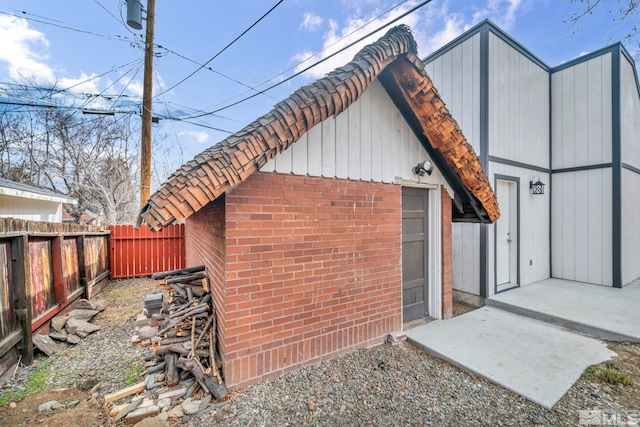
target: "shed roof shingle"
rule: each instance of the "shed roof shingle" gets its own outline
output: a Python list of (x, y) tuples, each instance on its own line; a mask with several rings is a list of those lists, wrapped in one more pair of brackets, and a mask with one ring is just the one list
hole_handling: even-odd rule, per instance
[(173, 173), (160, 189), (153, 194), (140, 212), (138, 223), (145, 221), (153, 230), (159, 230), (178, 220), (187, 218), (234, 186), (245, 180), (278, 154), (286, 149), (314, 126), (332, 116), (337, 116), (362, 95), (369, 85), (386, 70), (392, 74), (405, 103), (409, 105), (424, 135), (434, 149), (439, 151), (467, 189), (479, 203), (487, 218), (493, 222), (500, 216), (497, 201), (477, 156), (444, 104), (417, 55), (417, 47), (409, 27), (399, 26), (391, 29), (379, 40), (363, 48), (348, 64), (333, 71), (326, 76), (297, 90), (290, 96), (277, 104), (274, 109), (231, 136), (202, 152)]

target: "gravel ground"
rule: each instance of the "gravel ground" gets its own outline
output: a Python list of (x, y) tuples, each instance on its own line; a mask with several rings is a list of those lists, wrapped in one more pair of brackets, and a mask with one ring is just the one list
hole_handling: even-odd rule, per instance
[[(259, 425), (366, 425), (507, 426), (561, 426), (578, 425), (578, 409), (640, 410), (640, 387), (611, 386), (588, 378), (580, 379), (551, 412), (507, 390), (481, 379), (427, 354), (408, 344), (396, 347), (382, 344), (268, 380), (233, 393), (227, 405), (189, 422), (189, 426), (228, 425), (248, 426)], [(108, 302), (108, 308), (93, 320), (103, 328), (74, 347), (67, 347), (49, 359), (53, 373), (46, 384), (50, 388), (81, 386), (86, 379), (103, 383), (99, 391), (102, 395), (123, 388), (128, 382), (141, 380), (139, 358), (146, 350), (131, 346), (130, 339), (134, 332), (134, 317), (142, 308), (144, 296), (159, 290), (156, 284), (148, 279), (112, 282), (99, 297)], [(617, 364), (632, 371), (626, 373), (640, 386), (640, 346), (610, 343), (610, 347), (623, 356)], [(8, 390), (21, 388), (30, 373), (46, 360), (39, 357), (33, 366), (24, 369), (9, 385)], [(103, 417), (94, 425), (110, 425), (111, 421)]]

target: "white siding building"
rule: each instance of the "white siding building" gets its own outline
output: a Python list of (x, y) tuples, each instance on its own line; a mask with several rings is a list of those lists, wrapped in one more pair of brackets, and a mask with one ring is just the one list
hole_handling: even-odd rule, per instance
[(0, 218), (10, 218), (48, 222), (62, 222), (62, 207), (63, 203), (70, 204), (77, 204), (77, 200), (55, 192), (0, 178)]
[[(450, 110), (477, 153), (494, 187), (501, 209), (501, 218), (494, 224), (453, 224), (454, 290), (458, 298), (474, 303), (499, 292), (552, 277), (607, 286), (622, 287), (640, 277), (640, 222), (634, 217), (640, 210), (640, 125), (640, 86), (634, 62), (620, 42), (554, 67), (549, 66), (491, 22), (485, 20), (425, 59), (425, 66)], [(531, 181), (545, 183), (544, 194), (532, 194)]]

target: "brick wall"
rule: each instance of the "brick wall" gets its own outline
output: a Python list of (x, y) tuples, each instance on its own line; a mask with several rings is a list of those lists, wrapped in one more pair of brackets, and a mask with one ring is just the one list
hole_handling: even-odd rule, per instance
[(452, 304), (453, 302), (452, 295), (453, 288), (452, 284), (453, 274), (452, 269), (453, 264), (452, 243), (452, 201), (447, 191), (443, 187), (441, 190), (441, 242), (442, 246), (441, 250), (442, 264), (441, 268), (442, 276), (442, 315), (444, 319), (452, 318)]
[(224, 343), (226, 326), (224, 278), (225, 272), (225, 214), (224, 197), (221, 197), (190, 217), (185, 224), (185, 261), (187, 266), (205, 265), (211, 283), (212, 295), (216, 310), (219, 333), (218, 337), (221, 347)]
[[(381, 342), (388, 333), (402, 329), (401, 284), (401, 186), (395, 185), (255, 172), (248, 180), (226, 194), (226, 220), (224, 228), (226, 243), (224, 274), (226, 283), (224, 305), (225, 326), (221, 346), (227, 385), (236, 388), (347, 352), (357, 348)], [(195, 226), (187, 228), (206, 250), (205, 230)], [(203, 220), (196, 218), (200, 226), (210, 222), (210, 216)], [(206, 238), (219, 236), (215, 233), (209, 233)], [(217, 260), (206, 261), (215, 266)]]

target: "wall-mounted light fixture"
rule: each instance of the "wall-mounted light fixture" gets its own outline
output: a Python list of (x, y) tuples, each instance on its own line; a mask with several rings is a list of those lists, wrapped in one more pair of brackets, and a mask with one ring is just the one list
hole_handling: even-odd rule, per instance
[(419, 163), (412, 169), (414, 173), (418, 175), (419, 176), (424, 176), (426, 172), (427, 175), (431, 175), (434, 169), (433, 165), (432, 165), (431, 161), (427, 160), (423, 162)]
[(530, 189), (532, 190), (532, 194), (535, 195), (543, 195), (544, 193), (544, 188), (545, 184), (541, 181), (539, 176), (534, 176), (530, 182)]

